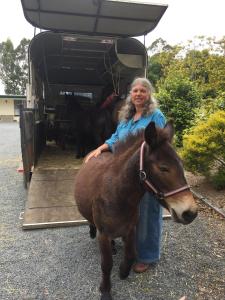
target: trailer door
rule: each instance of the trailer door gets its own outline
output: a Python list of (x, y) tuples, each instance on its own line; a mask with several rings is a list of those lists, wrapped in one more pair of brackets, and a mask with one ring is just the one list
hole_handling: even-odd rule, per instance
[(23, 164), (24, 174), (24, 185), (27, 189), (27, 187), (30, 181), (31, 176), (31, 172), (34, 162), (34, 114), (32, 109), (26, 109), (22, 108), (20, 112), (20, 119), (21, 141), (21, 147)]
[(133, 37), (145, 35), (154, 29), (157, 25), (167, 8), (167, 5), (155, 4), (147, 3), (141, 0), (137, 1), (117, 0), (67, 0), (63, 1), (41, 0), (21, 0), (25, 17), (34, 27), (49, 30), (56, 32), (67, 32), (99, 36)]

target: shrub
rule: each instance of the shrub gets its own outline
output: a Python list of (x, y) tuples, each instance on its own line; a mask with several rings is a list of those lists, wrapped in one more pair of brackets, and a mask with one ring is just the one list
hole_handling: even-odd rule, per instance
[(213, 175), (212, 176), (212, 183), (215, 188), (215, 189), (220, 190), (225, 189), (225, 168), (221, 168), (223, 167), (219, 168), (217, 173)]
[(181, 152), (181, 155), (184, 160), (185, 166), (186, 168), (194, 173), (200, 173), (213, 179), (215, 186), (218, 180), (218, 186), (225, 186), (225, 176), (221, 176), (219, 175), (224, 174), (225, 170), (225, 111), (219, 110), (214, 113), (205, 121), (200, 121), (196, 126), (191, 128), (183, 137), (183, 148)]
[(159, 86), (159, 91), (156, 97), (159, 99), (160, 107), (165, 114), (168, 119), (173, 119), (175, 123), (176, 135), (176, 142), (177, 146), (182, 146), (182, 139), (183, 131), (189, 127), (194, 119), (195, 115), (195, 108), (200, 105), (200, 95), (197, 90), (194, 84), (190, 81), (175, 74), (167, 78), (161, 86)]
[(225, 111), (225, 92), (222, 92), (216, 99), (210, 98), (202, 100), (201, 105), (200, 107), (195, 110), (195, 118), (192, 123), (192, 126), (196, 125), (200, 122), (198, 121), (205, 121), (214, 113), (219, 110), (221, 110)]

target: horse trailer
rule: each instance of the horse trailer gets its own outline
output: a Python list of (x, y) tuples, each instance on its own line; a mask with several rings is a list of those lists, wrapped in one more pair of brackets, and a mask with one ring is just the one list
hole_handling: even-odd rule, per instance
[[(34, 36), (30, 43), (28, 51), (29, 75), (29, 81), (27, 85), (27, 96), (26, 107), (21, 109), (20, 119), (22, 155), (24, 174), (24, 184), (28, 189), (26, 205), (23, 220), (23, 229), (73, 225), (85, 222), (78, 213), (73, 194), (75, 176), (82, 160), (76, 158), (75, 153), (78, 146), (78, 140), (73, 135), (73, 130), (78, 131), (90, 121), (90, 125), (95, 129), (95, 123), (82, 117), (76, 128), (71, 127), (72, 118), (68, 118), (68, 111), (72, 111), (68, 106), (69, 101), (79, 99), (79, 105), (88, 111), (93, 107), (100, 107), (104, 100), (111, 95), (116, 95), (121, 99), (126, 97), (130, 84), (135, 77), (146, 76), (146, 71), (148, 60), (146, 48), (135, 36), (144, 36), (155, 28), (166, 10), (168, 5), (151, 4), (143, 1), (111, 0), (66, 0), (62, 1), (42, 0), (21, 0), (25, 18), (36, 28), (40, 28), (40, 33)], [(59, 142), (64, 135), (69, 139), (62, 144)]]

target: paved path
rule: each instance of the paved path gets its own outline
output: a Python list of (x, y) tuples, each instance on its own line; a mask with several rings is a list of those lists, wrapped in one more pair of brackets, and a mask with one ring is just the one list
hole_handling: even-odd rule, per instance
[[(0, 272), (0, 300), (95, 300), (99, 299), (98, 287), (100, 279), (100, 258), (97, 244), (95, 240), (90, 240), (88, 236), (88, 230), (86, 226), (80, 227), (60, 228), (26, 231), (22, 230), (19, 218), (20, 212), (23, 211), (26, 197), (26, 192), (23, 187), (22, 175), (15, 172), (20, 162), (20, 145), (19, 128), (17, 123), (5, 124), (0, 124)], [(127, 280), (121, 281), (118, 276), (118, 270), (119, 262), (122, 256), (122, 242), (117, 241), (118, 252), (114, 259), (114, 265), (112, 273), (113, 294), (114, 300), (177, 300), (183, 295), (187, 295), (188, 300), (224, 299), (225, 291), (224, 277), (225, 268), (224, 251), (225, 247), (224, 236), (224, 221), (210, 217), (201, 212), (199, 216), (191, 225), (185, 226), (175, 224), (170, 220), (165, 221), (162, 245), (162, 258), (157, 267), (142, 275), (137, 275), (132, 272)]]

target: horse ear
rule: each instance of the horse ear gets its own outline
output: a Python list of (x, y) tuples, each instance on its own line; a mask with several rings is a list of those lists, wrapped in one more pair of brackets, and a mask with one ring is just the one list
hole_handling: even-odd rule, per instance
[(168, 137), (170, 143), (171, 143), (174, 135), (174, 124), (173, 120), (169, 120), (165, 126), (164, 129), (166, 130)]
[(150, 122), (146, 128), (145, 129), (144, 135), (145, 139), (145, 140), (150, 147), (154, 148), (154, 147), (157, 143), (157, 133), (155, 125), (155, 122)]

